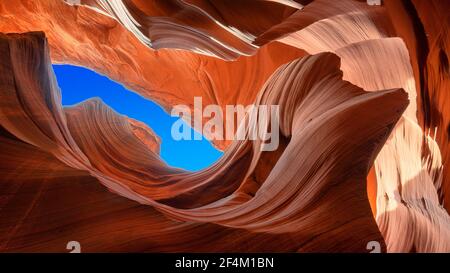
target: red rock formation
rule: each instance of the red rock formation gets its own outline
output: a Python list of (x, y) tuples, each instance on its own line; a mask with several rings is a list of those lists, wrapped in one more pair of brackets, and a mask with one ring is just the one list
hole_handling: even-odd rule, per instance
[[(127, 119), (119, 116), (97, 101), (90, 101), (64, 111), (57, 103), (59, 94), (50, 71), (49, 61), (42, 34), (24, 35), (3, 36), (1, 46), (5, 61), (1, 70), (4, 77), (3, 86), (2, 126), (17, 137), (51, 154), (71, 166), (88, 172), (111, 190), (123, 196), (154, 207), (168, 216), (191, 222), (209, 223), (268, 234), (292, 233), (296, 249), (303, 251), (346, 250), (363, 251), (366, 243), (372, 240), (382, 241), (368, 205), (364, 182), (375, 153), (382, 145), (406, 104), (405, 94), (398, 91), (366, 93), (346, 82), (342, 82), (338, 58), (330, 54), (323, 54), (294, 61), (278, 69), (260, 93), (260, 103), (281, 104), (281, 130), (290, 140), (267, 178), (252, 197), (244, 189), (261, 155), (256, 153), (259, 143), (246, 141), (233, 143), (221, 160), (210, 168), (198, 173), (184, 173), (165, 166), (151, 150), (136, 137)], [(327, 139), (320, 137), (342, 129), (354, 114), (363, 115), (374, 124), (365, 127), (366, 119), (360, 119), (360, 125), (349, 127), (336, 138)], [(335, 238), (333, 248), (326, 245), (335, 232), (347, 234)], [(368, 107), (381, 107), (386, 111), (363, 111)], [(342, 141), (344, 145), (339, 150), (329, 149)], [(320, 107), (307, 107), (325, 98)], [(226, 180), (222, 173), (236, 173)], [(352, 147), (353, 153), (344, 152)], [(355, 236), (356, 229), (362, 237)]]
[[(0, 33), (43, 31), (48, 40), (40, 33), (0, 36), (0, 103), (1, 145), (6, 152), (1, 155), (0, 213), (1, 251), (64, 251), (65, 243), (78, 237), (87, 251), (366, 251), (367, 242), (377, 240), (391, 252), (433, 252), (450, 250), (449, 171), (447, 94), (448, 84), (448, 3), (432, 0), (428, 6), (419, 1), (389, 1), (382, 7), (373, 7), (358, 1), (232, 1), (147, 1), (125, 0), (114, 6), (107, 1), (83, 0), (72, 6), (60, 0), (43, 1), (8, 0), (0, 2)], [(167, 109), (178, 103), (192, 104), (194, 96), (202, 96), (204, 104), (280, 104), (281, 144), (277, 151), (261, 153), (259, 141), (214, 142), (226, 152), (216, 164), (199, 173), (189, 173), (166, 166), (159, 158), (158, 138), (141, 123), (116, 114), (99, 101), (92, 100), (72, 108), (62, 109), (58, 89), (50, 65), (50, 61), (76, 64), (91, 68), (160, 103)], [(55, 193), (64, 195), (74, 193), (68, 200), (59, 200)], [(92, 185), (97, 180), (114, 193), (109, 193), (99, 185)], [(437, 16), (442, 19), (439, 25), (432, 19)], [(201, 243), (212, 240), (209, 249)]]
[[(253, 103), (257, 93), (269, 76), (282, 64), (304, 55), (303, 50), (295, 50), (278, 43), (274, 43), (261, 48), (252, 56), (240, 58), (232, 63), (223, 60), (187, 51), (173, 50), (161, 50), (155, 51), (148, 48), (114, 19), (85, 6), (69, 6), (61, 0), (53, 0), (37, 2), (26, 0), (8, 0), (0, 2), (0, 32), (9, 33), (19, 33), (31, 31), (44, 31), (49, 40), (53, 63), (67, 63), (87, 67), (100, 73), (157, 102), (168, 110), (174, 105), (179, 104), (193, 105), (193, 96), (201, 96), (204, 104), (232, 105)], [(229, 144), (218, 141), (215, 143), (223, 149)], [(180, 45), (186, 44), (187, 37)], [(156, 2), (168, 3), (164, 0)]]
[[(411, 26), (423, 24), (418, 17), (413, 17), (416, 6), (398, 1), (392, 1), (385, 7), (372, 8), (365, 4), (352, 1), (329, 2), (317, 0), (267, 32), (261, 37), (281, 37), (280, 41), (303, 49), (312, 54), (325, 51), (334, 52), (341, 57), (344, 78), (370, 92), (388, 88), (401, 87), (408, 92), (411, 102), (402, 119), (375, 162), (375, 168), (377, 184), (376, 218), (388, 245), (388, 251), (403, 252), (414, 250), (421, 252), (438, 251), (448, 251), (450, 232), (448, 211), (442, 209), (443, 202), (439, 200), (445, 199), (448, 186), (448, 177), (446, 168), (442, 169), (442, 162), (440, 149), (446, 151), (446, 142), (437, 149), (434, 137), (427, 137), (423, 132), (429, 133), (428, 128), (418, 129), (418, 117), (425, 108), (425, 117), (430, 110), (429, 103), (422, 102), (424, 88), (419, 70), (424, 68), (420, 62), (422, 52), (415, 53), (417, 41), (423, 43), (424, 36)], [(398, 33), (407, 39), (390, 38)], [(430, 6), (435, 8), (441, 3), (437, 1)], [(433, 107), (433, 111), (442, 112), (440, 107)], [(400, 232), (398, 226), (410, 227)], [(391, 22), (381, 19), (391, 16)], [(394, 135), (407, 134), (402, 138)], [(442, 4), (442, 9), (446, 9), (447, 4)], [(440, 84), (446, 80), (436, 80)], [(420, 95), (416, 102), (417, 92)], [(445, 25), (443, 29), (447, 29), (449, 25)], [(412, 49), (408, 51), (407, 44)], [(435, 13), (430, 9), (429, 14)], [(397, 11), (401, 11), (399, 18)], [(442, 31), (438, 27), (435, 31)]]

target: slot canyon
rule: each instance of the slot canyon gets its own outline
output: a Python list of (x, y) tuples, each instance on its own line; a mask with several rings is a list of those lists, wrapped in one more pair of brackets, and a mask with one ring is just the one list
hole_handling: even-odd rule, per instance
[[(450, 252), (450, 34), (450, 0), (386, 0), (377, 5), (355, 0), (56, 0), (0, 0), (0, 252), (68, 252), (65, 245), (70, 241), (79, 241), (83, 252), (368, 252), (367, 243), (378, 241), (382, 252)], [(262, 142), (248, 138), (236, 140), (218, 139), (205, 135), (223, 155), (208, 167), (198, 171), (189, 171), (166, 164), (160, 157), (161, 138), (145, 123), (118, 113), (100, 99), (92, 98), (72, 106), (63, 106), (58, 82), (52, 64), (69, 64), (90, 69), (157, 103), (169, 113), (175, 105), (193, 106), (194, 97), (201, 97), (204, 105), (266, 105), (279, 105), (279, 129), (279, 147), (272, 151), (261, 150)], [(239, 128), (248, 133), (253, 123), (248, 122)]]

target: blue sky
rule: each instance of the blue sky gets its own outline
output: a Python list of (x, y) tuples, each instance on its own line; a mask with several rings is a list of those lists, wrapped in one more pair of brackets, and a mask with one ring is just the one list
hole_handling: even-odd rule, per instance
[[(85, 68), (68, 65), (52, 65), (62, 94), (62, 104), (65, 106), (70, 106), (94, 97), (99, 98), (117, 112), (145, 123), (161, 138), (161, 158), (169, 165), (192, 171), (200, 170), (209, 166), (221, 157), (222, 153), (213, 147), (209, 141), (203, 138), (202, 140), (185, 140), (175, 141), (171, 136), (171, 128), (173, 123), (179, 119), (176, 117), (172, 117), (157, 104), (133, 92), (128, 90), (121, 85), (95, 72)], [(192, 133), (198, 134), (194, 130)]]

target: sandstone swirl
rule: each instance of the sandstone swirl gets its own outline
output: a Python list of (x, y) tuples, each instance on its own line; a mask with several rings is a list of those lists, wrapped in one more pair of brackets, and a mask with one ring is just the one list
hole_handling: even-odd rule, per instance
[[(380, 8), (356, 1), (293, 1), (289, 0), (233, 1), (50, 0), (46, 1), (8, 0), (0, 2), (0, 33), (0, 54), (0, 163), (0, 251), (65, 251), (66, 242), (76, 239), (82, 243), (84, 251), (274, 251), (365, 252), (368, 241), (378, 241), (385, 252), (450, 252), (449, 162), (448, 63), (448, 4), (444, 1), (431, 1), (425, 6), (419, 1), (388, 1)], [(248, 139), (233, 142), (215, 141), (216, 145), (226, 152), (212, 167), (193, 173), (167, 166), (159, 159), (159, 139), (142, 123), (117, 114), (98, 100), (91, 100), (70, 108), (62, 108), (59, 89), (51, 67), (51, 62), (76, 64), (91, 68), (158, 102), (168, 110), (177, 103), (191, 104), (194, 96), (203, 96), (204, 103), (280, 105), (281, 146), (274, 152), (259, 152), (261, 143)], [(245, 123), (243, 129), (250, 130), (253, 124)], [(436, 17), (441, 19), (440, 26), (433, 23)]]

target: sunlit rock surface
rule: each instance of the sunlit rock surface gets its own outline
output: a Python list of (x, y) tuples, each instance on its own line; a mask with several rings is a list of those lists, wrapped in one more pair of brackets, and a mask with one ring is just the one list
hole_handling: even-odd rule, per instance
[[(450, 252), (450, 163), (449, 60), (449, 3), (445, 1), (383, 1), (383, 6), (370, 6), (364, 1), (288, 1), (175, 1), (101, 0), (61, 1), (4, 0), (0, 2), (0, 100), (1, 149), (0, 162), (0, 251), (49, 251), (64, 252), (67, 241), (78, 240), (86, 251), (211, 251), (366, 252), (367, 242), (378, 241), (384, 252)], [(159, 139), (142, 123), (117, 114), (100, 101), (91, 100), (70, 108), (61, 107), (60, 92), (51, 67), (51, 62), (73, 64), (88, 67), (159, 103), (166, 109), (181, 103), (193, 106), (193, 96), (201, 96), (204, 104), (271, 104), (280, 105), (280, 147), (274, 152), (259, 152), (261, 143), (247, 139), (239, 141), (214, 141), (225, 155), (210, 168), (192, 173), (169, 167), (159, 157)]]

